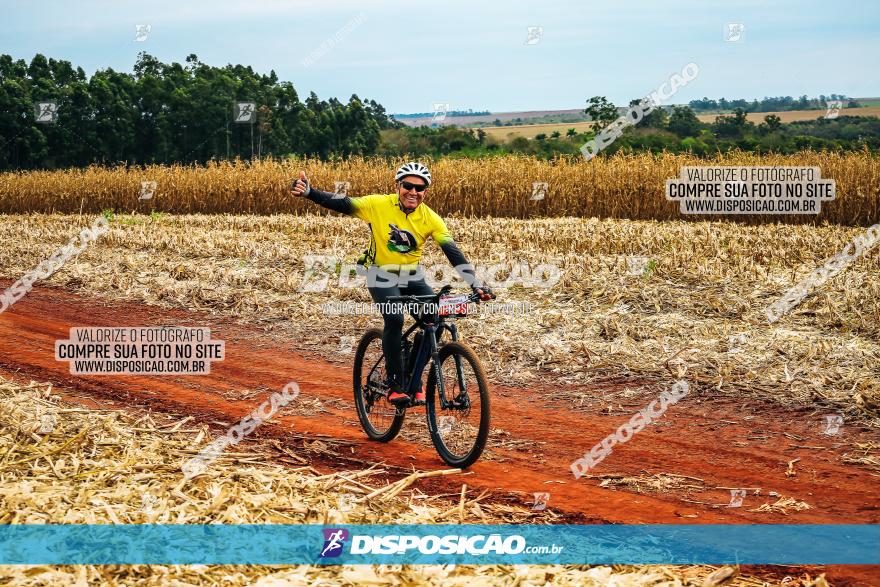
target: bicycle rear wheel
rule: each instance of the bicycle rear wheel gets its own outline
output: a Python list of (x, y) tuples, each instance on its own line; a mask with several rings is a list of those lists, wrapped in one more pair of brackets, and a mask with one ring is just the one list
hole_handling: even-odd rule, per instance
[(443, 382), (445, 399), (451, 404), (444, 409), (439, 398), (439, 389), (435, 369), (429, 371), (426, 402), (426, 414), (432, 441), (439, 455), (450, 466), (465, 468), (474, 463), (482, 454), (488, 438), (490, 422), (490, 405), (487, 378), (476, 353), (468, 346), (460, 342), (450, 342), (441, 347), (438, 354), (439, 369)]
[(388, 379), (382, 347), (382, 331), (378, 329), (370, 329), (365, 332), (358, 345), (354, 358), (353, 381), (355, 404), (361, 425), (368, 437), (373, 440), (387, 442), (395, 438), (399, 432), (405, 417), (405, 409), (400, 410), (387, 401), (388, 389), (384, 384)]

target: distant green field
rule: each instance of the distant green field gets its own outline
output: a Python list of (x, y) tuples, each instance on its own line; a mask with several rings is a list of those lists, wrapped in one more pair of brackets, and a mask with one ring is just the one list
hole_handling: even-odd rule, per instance
[[(588, 132), (592, 124), (588, 122), (580, 122), (576, 123), (566, 123), (519, 125), (506, 127), (482, 126), (483, 130), (489, 135), (502, 140), (509, 140), (519, 135), (530, 139), (541, 133), (549, 135), (555, 131), (559, 131), (564, 137), (568, 128), (573, 128), (579, 133)], [(825, 116), (826, 109), (818, 109), (814, 110), (805, 110), (770, 112), (747, 113), (747, 119), (756, 124), (763, 122), (765, 115), (776, 114), (784, 124), (802, 120), (813, 120)], [(863, 107), (841, 110), (840, 114), (850, 116), (873, 116), (880, 117), (880, 106), (864, 106)], [(714, 122), (717, 114), (710, 114), (700, 113), (697, 117), (702, 122), (710, 123)]]
[(880, 106), (880, 98), (876, 98), (872, 99), (862, 99), (856, 100), (860, 105), (870, 107), (876, 107)]

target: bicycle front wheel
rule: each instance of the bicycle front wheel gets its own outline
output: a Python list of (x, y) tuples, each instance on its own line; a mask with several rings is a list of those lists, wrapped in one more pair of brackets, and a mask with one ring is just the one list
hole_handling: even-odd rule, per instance
[(490, 404), (487, 378), (476, 353), (468, 346), (460, 342), (449, 342), (438, 351), (438, 367), (443, 382), (441, 399), (435, 368), (430, 370), (427, 387), (426, 414), (432, 441), (440, 457), (450, 466), (465, 468), (477, 461), (484, 449), (488, 438), (490, 422)]

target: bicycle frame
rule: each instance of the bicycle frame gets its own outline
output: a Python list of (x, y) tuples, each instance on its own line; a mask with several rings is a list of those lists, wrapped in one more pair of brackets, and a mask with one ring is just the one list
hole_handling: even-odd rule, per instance
[[(445, 318), (441, 317), (436, 326), (432, 323), (423, 322), (420, 318), (404, 333), (404, 339), (419, 327), (424, 334), (419, 348), (411, 350), (416, 354), (411, 373), (404, 373), (406, 388), (411, 395), (418, 391), (425, 368), (430, 359), (438, 387), (437, 391), (441, 409), (448, 409), (452, 402), (446, 399), (444, 382), (440, 372), (438, 349), (438, 343), (442, 338), (444, 331), (448, 331), (452, 340), (456, 342), (459, 338), (456, 325), (447, 323)], [(459, 386), (461, 392), (466, 398), (467, 386), (460, 358), (456, 355), (455, 360)]]
[[(417, 329), (421, 329), (424, 334), (419, 348), (410, 351), (417, 354), (411, 370), (408, 374), (403, 364), (404, 389), (411, 395), (417, 393), (427, 362), (431, 361), (434, 372), (441, 409), (448, 409), (452, 407), (469, 408), (469, 399), (467, 393), (467, 386), (460, 357), (455, 356), (456, 372), (460, 391), (459, 395), (465, 403), (453, 406), (454, 402), (446, 399), (444, 382), (440, 372), (438, 349), (438, 343), (442, 338), (444, 331), (448, 331), (452, 340), (458, 342), (459, 338), (454, 316), (439, 316), (436, 325), (432, 322), (426, 322), (424, 315), (418, 315), (413, 325), (401, 336), (405, 341)], [(400, 296), (394, 300), (416, 300), (420, 298), (438, 299), (440, 295), (448, 291), (449, 286), (445, 286), (437, 296)], [(368, 376), (368, 382), (384, 357), (378, 359), (371, 369)], [(470, 301), (479, 301), (473, 297)]]
[[(490, 431), (489, 388), (487, 377), (476, 352), (460, 340), (456, 319), (468, 316), (467, 304), (496, 298), (491, 293), (478, 291), (468, 296), (443, 296), (451, 287), (446, 285), (439, 293), (432, 295), (410, 295), (385, 297), (384, 302), (406, 303), (407, 312), (416, 320), (401, 334), (402, 342), (394, 351), (400, 354), (401, 371), (398, 382), (389, 380), (386, 366), (381, 362), (395, 356), (384, 352), (375, 356), (377, 338), (384, 338), (384, 333), (372, 327), (362, 338), (355, 357), (354, 374), (354, 392), (358, 417), (364, 430), (372, 440), (387, 442), (396, 437), (400, 431), (409, 407), (423, 405), (431, 440), (440, 456), (447, 465), (464, 468), (476, 462), (486, 445)], [(374, 422), (371, 407), (379, 404), (379, 429)], [(402, 393), (391, 403), (389, 399), (392, 389)], [(393, 416), (390, 420), (387, 404), (395, 404)], [(478, 424), (471, 421), (472, 411), (478, 415)], [(450, 363), (444, 372), (441, 363)], [(420, 393), (426, 378), (425, 394)], [(369, 365), (369, 371), (364, 381), (364, 371)], [(447, 331), (450, 337), (444, 340)]]

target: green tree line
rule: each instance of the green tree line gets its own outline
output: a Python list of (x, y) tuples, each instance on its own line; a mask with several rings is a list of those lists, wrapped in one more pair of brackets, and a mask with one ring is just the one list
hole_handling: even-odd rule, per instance
[[(880, 150), (880, 118), (873, 116), (848, 116), (838, 113), (838, 117), (783, 123), (775, 114), (768, 114), (757, 124), (748, 120), (746, 110), (738, 109), (731, 114), (716, 116), (714, 122), (701, 122), (689, 106), (658, 107), (642, 118), (637, 125), (626, 127), (622, 135), (599, 154), (607, 155), (621, 150), (631, 152), (686, 152), (707, 156), (736, 149), (753, 152), (794, 153), (804, 149), (840, 151), (869, 149), (873, 151)], [(450, 125), (437, 128), (411, 127), (383, 130), (378, 154), (388, 156), (413, 155), (472, 157), (511, 153), (528, 154), (549, 159), (561, 155), (581, 156), (580, 148), (603, 128), (621, 116), (620, 110), (601, 95), (589, 99), (585, 113), (592, 121), (592, 131), (578, 132), (575, 128), (538, 134), (532, 139), (520, 136), (505, 140), (490, 136), (482, 129), (460, 128)]]
[[(204, 162), (211, 159), (297, 154), (322, 157), (375, 154), (379, 145), (381, 129), (396, 126), (379, 103), (352, 95), (346, 104), (334, 98), (322, 101), (312, 92), (303, 102), (291, 82), (280, 81), (274, 71), (262, 75), (243, 65), (210, 66), (199, 61), (197, 55), (190, 54), (183, 63), (164, 63), (144, 52), (138, 55), (132, 74), (103, 69), (88, 77), (80, 66), (75, 68), (70, 62), (37, 55), (29, 63), (0, 54), (0, 169), (31, 169), (124, 163), (128, 164)], [(238, 102), (255, 104), (248, 123), (235, 122)], [(39, 104), (55, 104), (38, 111)]]
[(714, 122), (701, 122), (689, 106), (674, 106), (670, 109), (658, 108), (642, 119), (638, 125), (629, 128), (609, 149), (609, 154), (619, 150), (634, 151), (652, 151), (691, 152), (698, 155), (709, 155), (736, 149), (752, 152), (791, 154), (804, 149), (838, 151), (870, 149), (880, 150), (880, 120), (875, 116), (847, 116), (840, 114), (832, 118), (827, 117), (784, 123), (774, 114), (765, 115), (762, 122), (756, 123), (748, 120), (745, 109), (736, 108), (732, 114), (716, 116)]
[(693, 110), (697, 112), (732, 111), (739, 108), (749, 112), (766, 112), (819, 109), (826, 109), (830, 101), (839, 101), (847, 108), (856, 108), (861, 106), (857, 102), (843, 95), (832, 94), (828, 96), (821, 95), (817, 98), (809, 98), (805, 94), (796, 99), (790, 96), (772, 97), (766, 97), (761, 100), (756, 99), (750, 102), (743, 99), (737, 99), (729, 100), (723, 97), (717, 100), (706, 98), (691, 101), (687, 104)]

